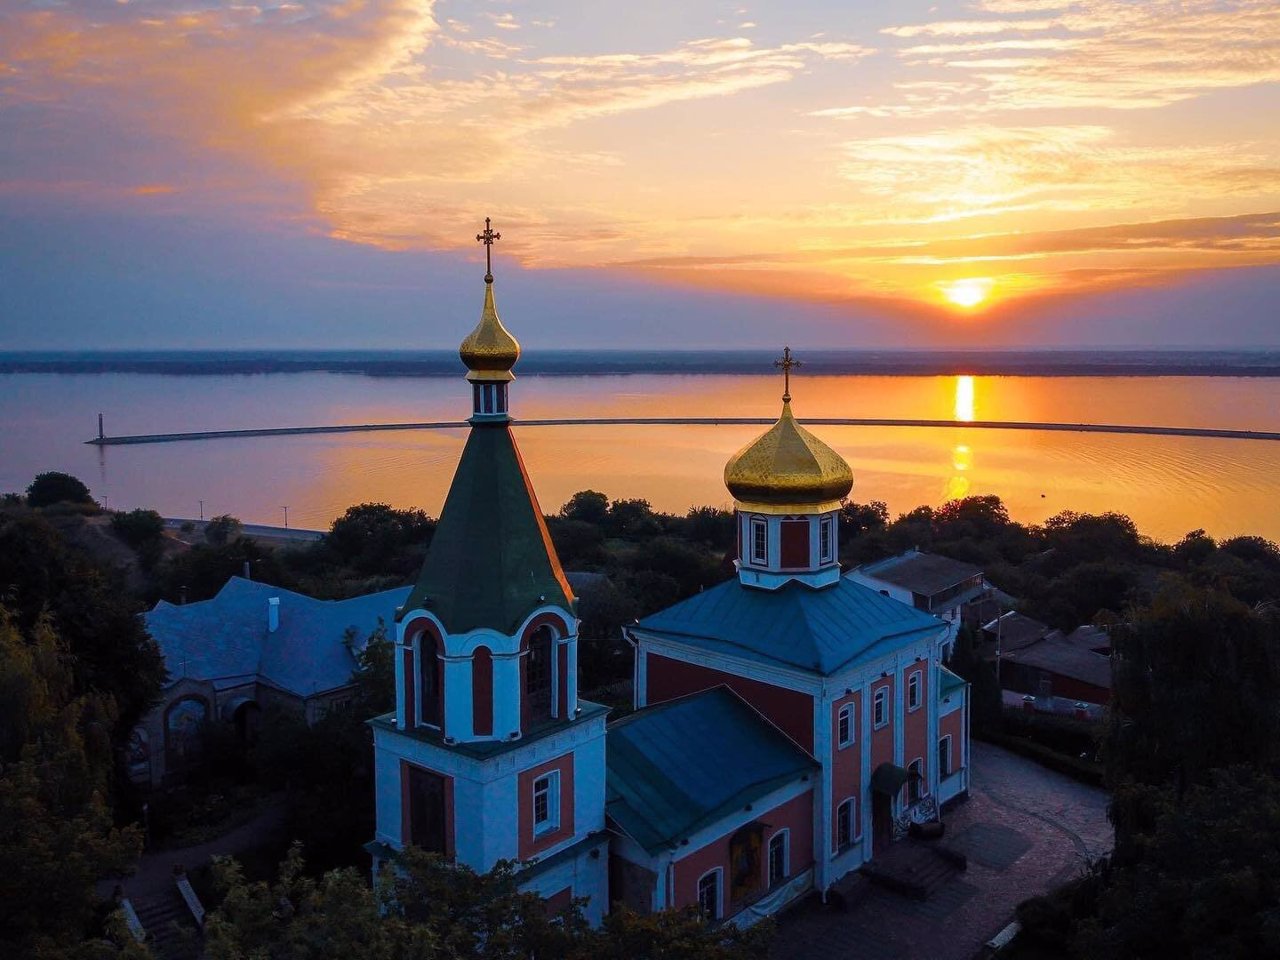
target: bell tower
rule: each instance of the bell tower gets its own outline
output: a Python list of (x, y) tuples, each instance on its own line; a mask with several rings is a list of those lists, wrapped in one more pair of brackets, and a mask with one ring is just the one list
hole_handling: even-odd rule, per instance
[[(491, 260), (492, 244), (501, 238), (486, 218), (484, 231), (476, 236), (486, 250), (485, 292), (480, 321), (459, 347), (472, 395), (471, 428), (417, 583), (396, 616), (396, 711), (374, 720), (378, 823), (373, 856), (382, 862), (411, 843), (485, 872), (501, 859), (522, 861), (524, 886), (548, 896), (592, 897), (587, 914), (599, 918), (605, 909), (604, 742), (606, 707), (579, 700), (576, 602), (553, 545), (513, 433), (507, 398), (521, 347), (497, 316)], [(554, 854), (558, 868), (543, 870), (537, 865)]]

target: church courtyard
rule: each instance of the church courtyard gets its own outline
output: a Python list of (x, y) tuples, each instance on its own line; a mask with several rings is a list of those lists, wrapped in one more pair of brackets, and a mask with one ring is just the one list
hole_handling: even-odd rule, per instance
[(1110, 851), (1113, 831), (1106, 815), (1108, 796), (1104, 791), (1078, 782), (996, 746), (974, 740), (972, 746), (970, 798), (947, 813), (945, 843), (968, 856), (968, 870), (953, 873), (920, 902), (858, 878), (837, 885), (847, 896), (846, 912), (805, 903), (780, 918), (772, 960), (800, 960), (817, 956), (831, 960), (898, 960), (926, 956), (934, 960), (971, 960), (991, 937), (1012, 920), (1015, 906), (1024, 899), (1046, 892), (1076, 875), (1088, 860)]

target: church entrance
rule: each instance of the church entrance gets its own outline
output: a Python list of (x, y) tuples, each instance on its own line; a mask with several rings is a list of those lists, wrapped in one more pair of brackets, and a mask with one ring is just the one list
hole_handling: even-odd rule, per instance
[(892, 801), (889, 796), (879, 793), (872, 793), (872, 856), (878, 856), (887, 849), (892, 840)]

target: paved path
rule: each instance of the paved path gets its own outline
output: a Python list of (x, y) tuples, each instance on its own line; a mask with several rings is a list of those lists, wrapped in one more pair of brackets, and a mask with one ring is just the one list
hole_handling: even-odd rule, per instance
[(135, 873), (118, 881), (109, 879), (99, 882), (99, 895), (109, 896), (117, 881), (123, 887), (125, 895), (136, 903), (164, 895), (173, 889), (173, 867), (180, 863), (188, 872), (202, 866), (215, 855), (235, 855), (261, 846), (277, 838), (287, 810), (287, 802), (283, 796), (276, 796), (267, 801), (254, 819), (209, 842), (184, 848), (168, 849), (144, 853), (140, 858)]
[(772, 960), (819, 958), (826, 960), (970, 960), (987, 940), (1010, 921), (1018, 902), (1045, 892), (1078, 874), (1088, 860), (1110, 851), (1113, 831), (1106, 817), (1108, 797), (1104, 791), (1084, 785), (993, 745), (974, 742), (970, 799), (945, 815), (948, 844), (969, 854), (969, 867), (925, 902), (915, 902), (875, 887), (844, 914), (805, 905), (781, 919)]

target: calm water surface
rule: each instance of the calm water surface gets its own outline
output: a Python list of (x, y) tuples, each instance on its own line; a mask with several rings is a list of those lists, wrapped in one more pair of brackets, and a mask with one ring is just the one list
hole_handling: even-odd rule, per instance
[[(1061, 510), (1128, 512), (1145, 533), (1169, 541), (1201, 526), (1217, 537), (1249, 532), (1280, 540), (1280, 442), (966, 429), (964, 419), (1119, 423), (1280, 430), (1280, 379), (1159, 377), (796, 377), (794, 406), (798, 417), (955, 418), (957, 426), (944, 428), (820, 427), (818, 433), (849, 460), (855, 472), (854, 500), (882, 499), (896, 512), (962, 495), (998, 493), (1022, 522), (1038, 522)], [(280, 523), (287, 503), (290, 525), (321, 528), (353, 502), (378, 501), (439, 513), (466, 430), (237, 439), (109, 448), (85, 446), (102, 411), (110, 434), (378, 422), (463, 419), (469, 414), (469, 388), (461, 378), (392, 379), (317, 373), (248, 376), (0, 375), (0, 491), (23, 489), (40, 470), (59, 469), (81, 476), (113, 508), (152, 507), (169, 516), (196, 516), (203, 498), (205, 517), (228, 511), (249, 522)], [(591, 487), (615, 497), (642, 497), (660, 509), (681, 512), (693, 504), (729, 504), (721, 479), (724, 462), (762, 428), (696, 426), (528, 427), (517, 434), (544, 509), (552, 513), (576, 490)], [(512, 387), (512, 410), (517, 417), (776, 416), (779, 385), (773, 376), (633, 376), (521, 377)]]

